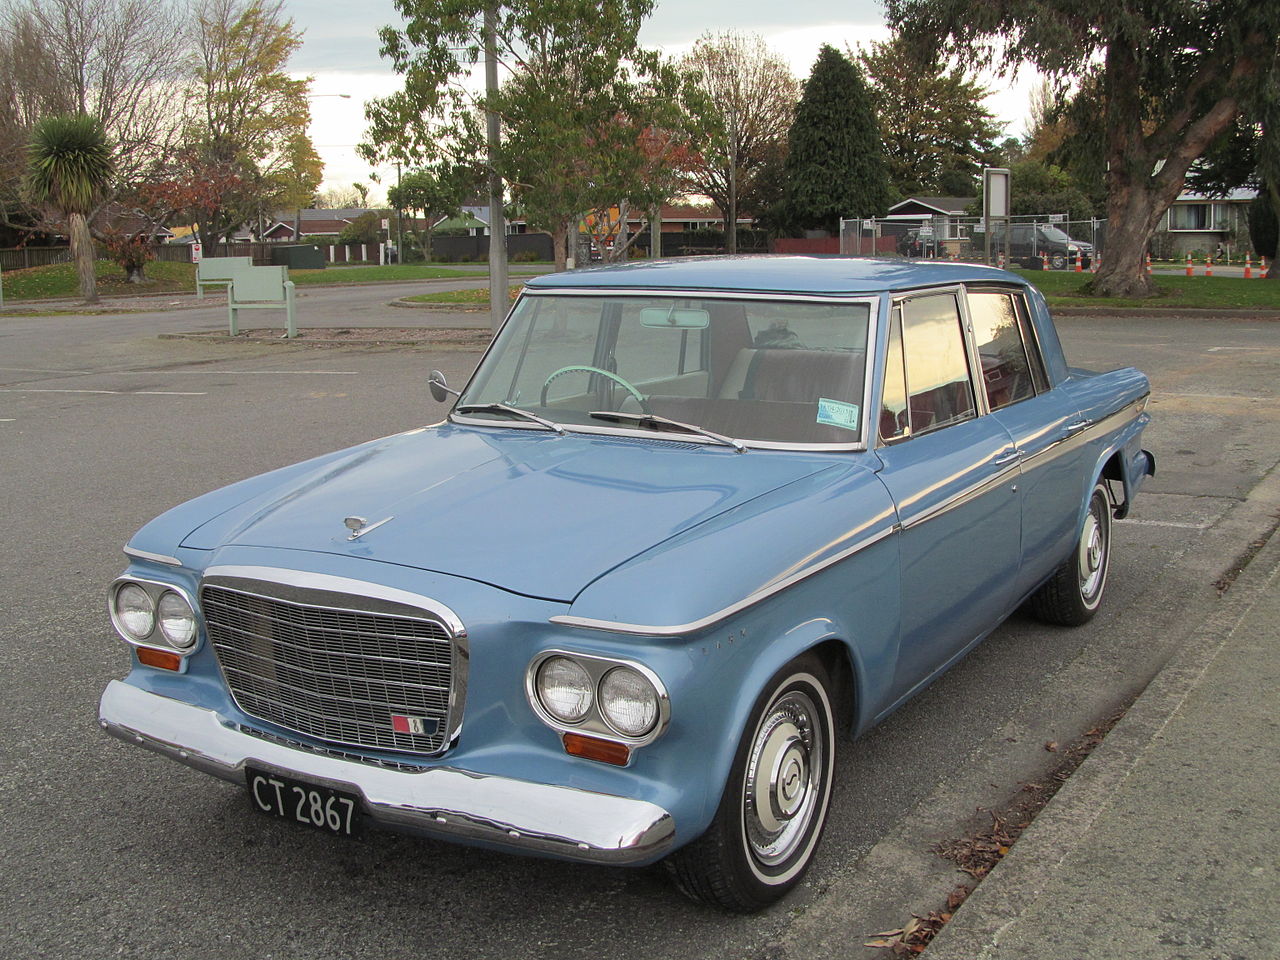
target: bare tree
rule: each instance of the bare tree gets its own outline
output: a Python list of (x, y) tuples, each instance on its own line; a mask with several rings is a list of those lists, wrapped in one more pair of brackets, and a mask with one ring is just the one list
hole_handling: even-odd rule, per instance
[(740, 208), (754, 209), (753, 194), (759, 174), (772, 162), (777, 163), (785, 153), (788, 133), (802, 88), (784, 60), (772, 52), (759, 36), (727, 32), (702, 36), (682, 62), (683, 67), (698, 74), (711, 111), (705, 119), (713, 126), (712, 138), (686, 180), (689, 190), (710, 198), (723, 213), (728, 252), (737, 252), (737, 221)]
[(129, 183), (171, 149), (182, 124), (182, 72), (188, 46), (184, 34), (185, 9), (180, 3), (151, 0), (12, 0), (0, 8), (0, 201), (0, 216), (14, 212), (18, 185), (32, 128), (40, 118), (56, 114), (85, 114), (99, 120), (118, 158), (115, 178), (100, 197), (102, 203), (113, 199), (119, 185)]

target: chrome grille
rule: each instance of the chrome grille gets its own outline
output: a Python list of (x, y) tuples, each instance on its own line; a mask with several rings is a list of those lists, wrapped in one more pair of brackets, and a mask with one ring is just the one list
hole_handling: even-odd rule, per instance
[[(360, 609), (371, 604), (367, 598), (323, 593), (324, 604), (271, 595), (274, 585), (265, 583), (251, 591), (206, 583), (199, 593), (208, 636), (234, 700), (246, 714), (331, 743), (401, 752), (434, 753), (446, 746), (454, 703), (454, 638), (447, 627), (424, 611), (389, 612)], [(422, 733), (396, 729), (395, 722), (402, 727), (421, 724)]]

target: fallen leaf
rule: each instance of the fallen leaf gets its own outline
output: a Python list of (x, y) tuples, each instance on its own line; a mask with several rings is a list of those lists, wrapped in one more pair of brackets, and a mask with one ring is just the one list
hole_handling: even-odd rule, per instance
[(1044, 749), (1049, 752), (1058, 752), (1058, 743), (1055, 741), (1049, 741), (1044, 744)]

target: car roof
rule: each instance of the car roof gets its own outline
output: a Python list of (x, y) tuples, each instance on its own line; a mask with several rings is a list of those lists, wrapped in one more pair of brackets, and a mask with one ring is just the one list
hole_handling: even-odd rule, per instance
[(967, 282), (995, 282), (1026, 286), (1020, 277), (1000, 269), (968, 263), (944, 261), (915, 262), (906, 260), (794, 255), (741, 255), (636, 261), (618, 265), (584, 268), (530, 278), (526, 283), (531, 292), (549, 292), (560, 289), (625, 289), (735, 291), (766, 293), (836, 295), (869, 294)]

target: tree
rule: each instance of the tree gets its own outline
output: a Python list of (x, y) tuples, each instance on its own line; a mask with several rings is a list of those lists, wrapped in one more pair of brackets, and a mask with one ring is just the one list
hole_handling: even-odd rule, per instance
[(215, 244), (241, 223), (259, 219), (276, 209), (308, 206), (320, 182), (323, 166), (306, 132), (310, 114), (306, 96), (311, 78), (291, 79), (285, 70), (290, 56), (301, 44), (301, 34), (284, 14), (283, 0), (196, 0), (194, 38), (198, 60), (195, 72), (194, 116), (187, 130), (186, 162), (180, 168), (198, 176), (208, 173), (226, 181), (235, 180), (240, 189), (225, 196), (221, 206), (204, 208), (204, 219), (196, 221), (202, 242)]
[(21, 183), (26, 171), (27, 149), (33, 129), (41, 118), (57, 114), (86, 114), (99, 120), (115, 150), (116, 172), (112, 182), (105, 184), (97, 202), (105, 203), (136, 180), (160, 158), (169, 156), (182, 123), (182, 74), (187, 48), (178, 4), (151, 0), (13, 0), (0, 10), (0, 220), (29, 232), (48, 228), (22, 200)]
[(33, 202), (50, 204), (68, 224), (73, 258), (76, 264), (81, 293), (87, 303), (97, 303), (93, 242), (88, 231), (87, 217), (102, 195), (115, 171), (115, 158), (100, 121), (85, 114), (70, 114), (49, 116), (36, 125), (32, 135), (26, 187)]
[(1261, 76), (1235, 124), (1216, 140), (1200, 163), (1189, 172), (1188, 181), (1197, 191), (1210, 195), (1224, 195), (1235, 188), (1252, 186), (1259, 192), (1249, 211), (1249, 228), (1254, 250), (1271, 260), (1267, 279), (1280, 279), (1280, 269), (1275, 266), (1277, 224), (1280, 220), (1280, 40), (1270, 66)]
[(395, 209), (408, 215), (411, 239), (415, 240), (426, 261), (432, 259), (432, 227), (439, 219), (459, 215), (464, 201), (483, 185), (484, 170), (478, 164), (412, 169), (400, 179), (399, 183), (388, 190), (388, 201)]
[[(640, 134), (647, 129), (678, 130), (667, 121), (680, 89), (678, 74), (637, 44), (638, 30), (653, 0), (520, 0), (491, 6), (481, 0), (395, 0), (407, 23), (403, 30), (382, 29), (383, 53), (405, 77), (404, 89), (367, 105), (368, 130), (360, 154), (371, 161), (421, 162), (481, 155), (484, 141), (477, 113), (483, 108), (497, 113), (503, 125), (503, 141), (494, 159), (496, 173), (510, 184), (529, 223), (553, 233), (558, 267), (563, 270), (570, 228), (591, 209), (606, 209), (626, 198), (616, 189), (624, 173), (648, 170)], [(493, 96), (481, 99), (468, 94), (458, 81), (479, 58), (486, 6), (495, 14), (497, 57), (510, 76)], [(601, 196), (614, 190), (607, 203)]]
[(327, 209), (364, 208), (368, 206), (368, 187), (361, 183), (355, 183), (348, 186), (335, 186), (316, 194), (315, 200), (318, 208)]
[(1095, 294), (1124, 297), (1148, 295), (1152, 288), (1144, 267), (1145, 251), (1162, 215), (1182, 189), (1189, 167), (1232, 122), (1262, 71), (1272, 62), (1280, 26), (1280, 4), (1243, 0), (1223, 0), (1213, 3), (1183, 3), (1176, 0), (1077, 0), (1069, 5), (1052, 0), (887, 0), (888, 20), (914, 44), (936, 48), (972, 64), (999, 65), (1008, 71), (1028, 60), (1051, 78), (1092, 87), (1098, 92), (1086, 105), (1093, 119), (1088, 128), (1098, 132), (1107, 177), (1107, 253), (1092, 284)]
[(740, 207), (756, 214), (763, 209), (759, 192), (761, 173), (785, 156), (787, 137), (800, 95), (800, 83), (791, 73), (787, 63), (771, 51), (759, 36), (728, 32), (702, 35), (680, 65), (695, 74), (706, 103), (705, 118), (709, 123), (708, 139), (697, 156), (691, 158), (692, 167), (686, 179), (688, 190), (712, 199), (723, 215), (728, 253), (737, 253), (737, 223)]
[(788, 137), (788, 154), (784, 165), (786, 180), (782, 220), (794, 229), (822, 229), (835, 234), (842, 217), (874, 217), (884, 214), (890, 202), (890, 190), (875, 112), (868, 89), (858, 67), (832, 47), (824, 43), (807, 82)]
[(933, 52), (923, 55), (898, 35), (886, 43), (871, 43), (859, 58), (871, 84), (871, 95), (879, 122), (891, 184), (900, 196), (925, 195), (974, 196), (983, 167), (993, 165), (997, 152), (995, 141), (1002, 129), (982, 103), (991, 91), (968, 77), (962, 67), (944, 68)]

